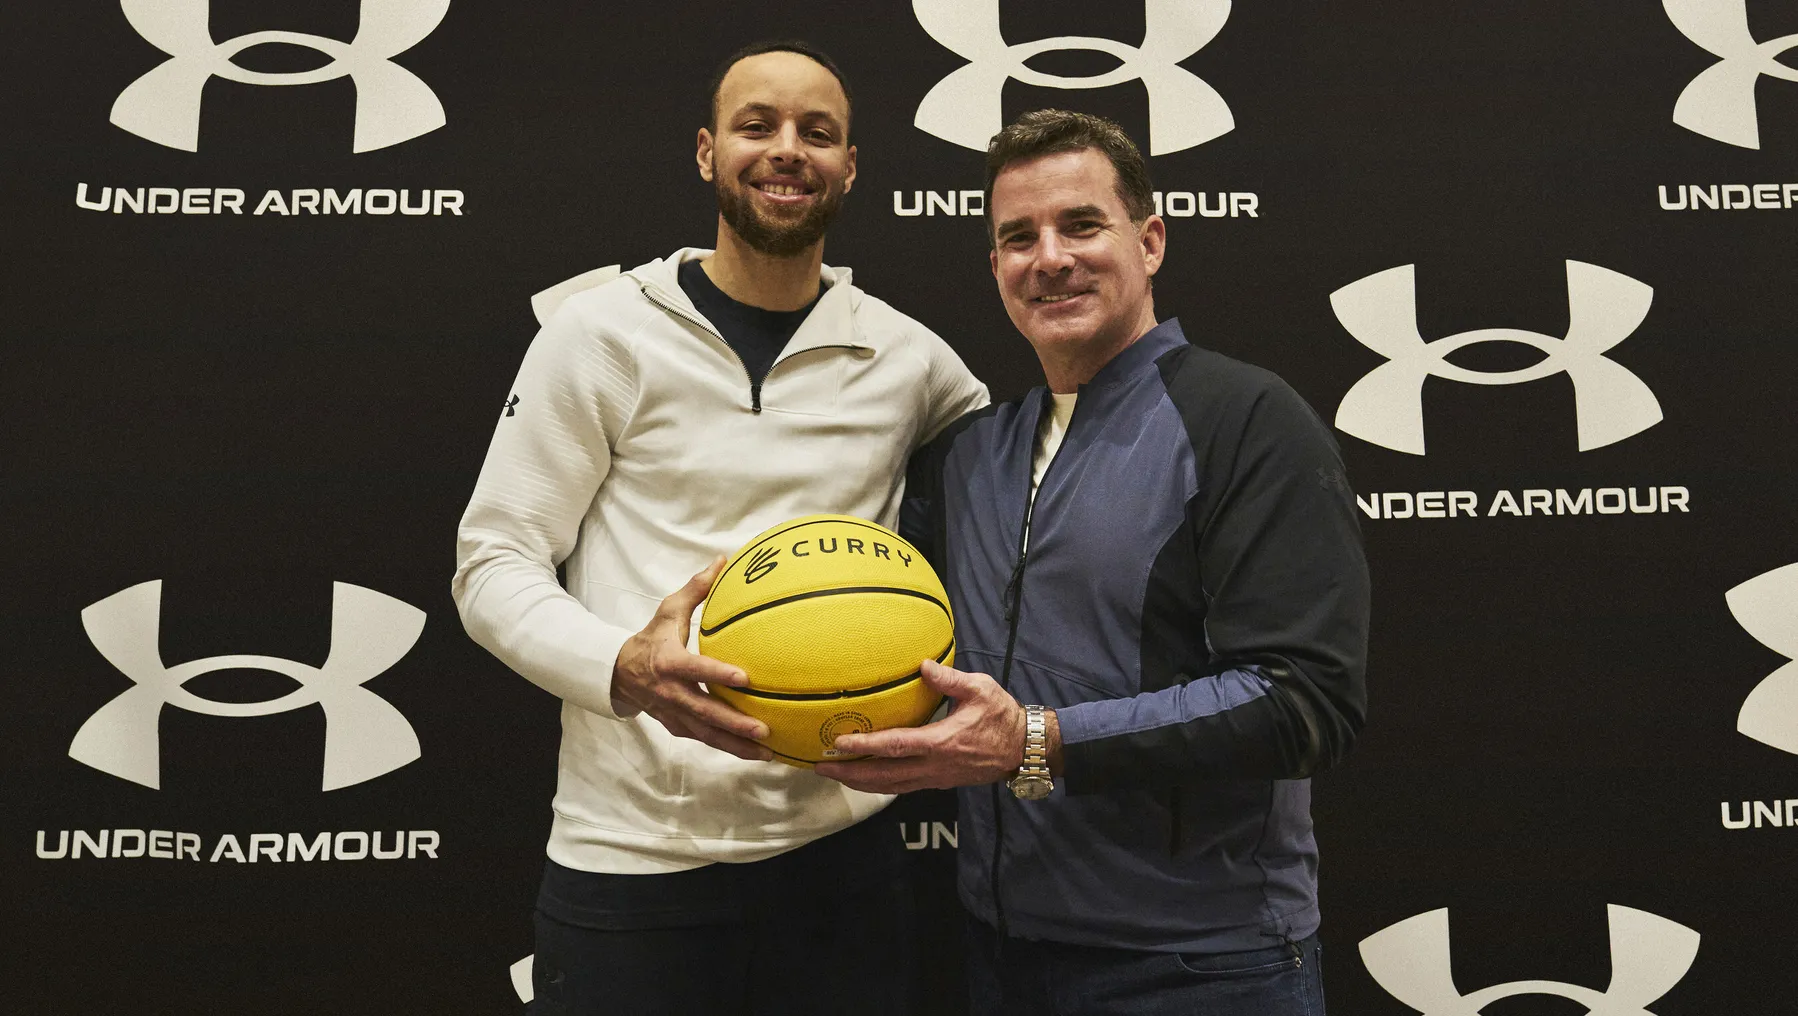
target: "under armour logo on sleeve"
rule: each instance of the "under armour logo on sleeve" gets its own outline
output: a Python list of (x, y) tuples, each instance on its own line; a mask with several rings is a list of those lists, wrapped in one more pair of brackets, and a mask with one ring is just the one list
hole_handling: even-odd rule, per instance
[[(1567, 373), (1573, 381), (1579, 450), (1583, 452), (1621, 441), (1662, 421), (1662, 410), (1654, 394), (1634, 373), (1602, 355), (1631, 335), (1645, 318), (1653, 299), (1653, 288), (1629, 277), (1595, 265), (1567, 260), (1566, 267), (1570, 320), (1564, 339), (1513, 328), (1478, 329), (1426, 342), (1417, 327), (1414, 265), (1403, 265), (1363, 278), (1336, 291), (1329, 297), (1338, 320), (1357, 341), (1390, 360), (1355, 383), (1339, 405), (1334, 424), (1345, 432), (1375, 444), (1408, 454), (1425, 455), (1423, 385), (1432, 376), (1481, 385), (1511, 385)], [(1547, 357), (1527, 368), (1486, 373), (1454, 365), (1446, 357), (1465, 346), (1497, 341), (1517, 342), (1540, 349)]]
[[(1234, 116), (1215, 88), (1178, 65), (1213, 40), (1229, 17), (1231, 0), (1145, 0), (1146, 35), (1140, 47), (1101, 37), (1053, 37), (1012, 45), (1001, 34), (999, 0), (914, 0), (913, 9), (921, 25), (932, 38), (971, 63), (944, 77), (923, 97), (913, 123), (921, 130), (963, 147), (984, 152), (991, 137), (1003, 128), (1002, 93), (1007, 80), (1056, 89), (1090, 89), (1141, 80), (1149, 94), (1150, 155), (1157, 156), (1198, 146), (1234, 129)], [(1119, 68), (1087, 77), (1068, 77), (1031, 69), (1025, 62), (1039, 53), (1082, 50), (1103, 52), (1121, 61)]]
[[(117, 97), (110, 114), (110, 122), (151, 142), (186, 151), (197, 151), (204, 87), (213, 76), (250, 85), (291, 86), (351, 77), (357, 91), (352, 151), (359, 153), (398, 144), (444, 126), (447, 117), (437, 96), (420, 78), (391, 60), (427, 37), (443, 20), (451, 0), (362, 0), (359, 32), (351, 42), (289, 31), (259, 31), (221, 42), (212, 40), (209, 24), (211, 0), (120, 0), (128, 21), (147, 40), (171, 58), (138, 78)], [(304, 71), (279, 73), (251, 71), (232, 62), (236, 53), (266, 43), (281, 43), (315, 50), (331, 58), (324, 66)]]

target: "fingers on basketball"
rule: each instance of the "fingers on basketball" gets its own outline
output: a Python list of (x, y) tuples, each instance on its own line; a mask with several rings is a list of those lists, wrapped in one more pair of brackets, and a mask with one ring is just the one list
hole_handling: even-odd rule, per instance
[(752, 740), (766, 738), (769, 732), (767, 725), (762, 721), (743, 713), (722, 700), (706, 695), (695, 695), (694, 700), (688, 704), (691, 713), (708, 725)]
[(714, 689), (738, 708), (765, 721), (772, 732), (764, 743), (788, 762), (803, 766), (843, 756), (834, 744), (838, 735), (923, 723), (937, 706), (942, 694), (916, 678), (920, 658), (949, 660), (953, 653), (953, 621), (942, 583), (920, 553), (897, 535), (869, 521), (846, 516), (818, 515), (791, 520), (762, 533), (739, 550), (710, 593), (700, 625), (700, 652), (740, 667), (750, 677), (738, 687)]

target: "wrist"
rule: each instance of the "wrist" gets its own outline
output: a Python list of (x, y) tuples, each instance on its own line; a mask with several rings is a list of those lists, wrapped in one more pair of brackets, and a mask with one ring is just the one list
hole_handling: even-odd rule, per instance
[(1052, 791), (1054, 784), (1048, 757), (1048, 722), (1053, 713), (1040, 705), (1025, 705), (1020, 707), (1022, 714), (1024, 733), (1022, 749), (1018, 754), (1019, 762), (1014, 775), (1008, 781), (1008, 786), (1018, 799), (1028, 801), (1044, 800)]
[(638, 633), (633, 635), (622, 644), (614, 660), (608, 680), (608, 698), (615, 714), (619, 719), (629, 719), (641, 712), (641, 707), (630, 693), (632, 686), (631, 676), (643, 654), (642, 635)]
[[(1043, 713), (1045, 724), (1045, 756), (1051, 775), (1060, 776), (1063, 770), (1063, 755), (1058, 716), (1055, 710), (1044, 706)], [(1013, 768), (1020, 768), (1025, 764), (1029, 749), (1026, 729), (1029, 706), (1019, 705), (1019, 731), (1016, 740), (1017, 748), (1012, 756), (1017, 760)]]

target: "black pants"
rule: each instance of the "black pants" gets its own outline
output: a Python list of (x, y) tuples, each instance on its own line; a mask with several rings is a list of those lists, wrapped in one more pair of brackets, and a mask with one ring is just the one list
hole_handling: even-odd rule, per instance
[(588, 875), (551, 865), (535, 918), (536, 947), (530, 1016), (807, 1016), (853, 1012), (861, 1016), (914, 1016), (918, 981), (915, 909), (903, 859), (904, 846), (895, 828), (878, 818), (779, 857), (742, 865), (719, 865), (667, 875)]
[(566, 925), (538, 911), (533, 979), (535, 999), (526, 1012), (532, 1016), (660, 1016), (805, 1016), (851, 1012), (868, 1016), (913, 1016), (917, 974), (910, 892), (900, 881), (843, 897), (833, 906), (778, 913), (734, 923), (685, 927), (601, 930)]

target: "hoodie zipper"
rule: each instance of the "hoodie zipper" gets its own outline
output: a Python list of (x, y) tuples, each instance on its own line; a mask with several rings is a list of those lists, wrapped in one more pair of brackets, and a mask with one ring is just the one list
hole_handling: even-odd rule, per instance
[[(663, 300), (646, 284), (640, 284), (640, 289), (645, 297), (662, 309), (689, 322), (714, 337), (725, 346), (742, 371), (749, 388), (751, 403), (751, 413), (759, 415), (763, 409), (761, 395), (766, 378), (788, 358), (785, 354), (777, 358), (761, 380), (754, 379), (739, 354), (717, 330), (701, 318)], [(851, 344), (828, 344), (806, 348), (810, 349), (856, 349), (867, 348)]]

